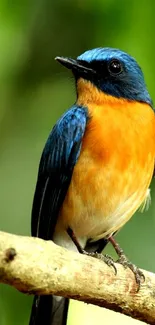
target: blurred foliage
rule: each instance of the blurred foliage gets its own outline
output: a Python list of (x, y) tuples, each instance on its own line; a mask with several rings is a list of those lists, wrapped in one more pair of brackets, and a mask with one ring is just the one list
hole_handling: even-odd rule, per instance
[[(0, 188), (1, 214), (0, 224), (1, 230), (19, 234), (30, 234), (30, 223), (31, 207), (37, 173), (38, 164), (41, 152), (50, 130), (57, 119), (75, 100), (74, 83), (72, 75), (53, 60), (56, 55), (76, 56), (90, 48), (101, 46), (108, 46), (121, 48), (136, 57), (143, 69), (151, 95), (155, 100), (154, 77), (155, 67), (154, 52), (155, 48), (154, 37), (154, 20), (155, 4), (154, 0), (95, 0), (26, 0), (20, 1), (0, 0), (0, 88), (0, 176), (1, 184)], [(132, 261), (141, 267), (155, 272), (154, 248), (155, 244), (154, 230), (155, 226), (155, 217), (154, 189), (152, 183), (152, 205), (148, 212), (138, 213), (124, 228), (118, 235), (119, 242)], [(31, 307), (32, 298), (22, 294), (9, 287), (0, 285), (0, 325), (27, 325)], [(82, 324), (83, 307), (79, 307), (74, 303), (71, 309), (71, 315), (69, 321), (70, 325), (77, 323), (79, 317), (79, 323)], [(91, 312), (85, 317), (84, 324), (90, 324)], [(102, 317), (97, 308), (98, 321), (102, 322)], [(112, 319), (108, 317), (108, 323), (113, 324)], [(91, 324), (96, 324), (96, 316)], [(109, 246), (108, 250), (112, 255), (113, 252)]]

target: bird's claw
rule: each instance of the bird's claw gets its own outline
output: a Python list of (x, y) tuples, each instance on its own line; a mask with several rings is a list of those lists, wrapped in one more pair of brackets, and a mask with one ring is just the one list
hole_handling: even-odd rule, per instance
[(108, 266), (112, 266), (114, 270), (116, 276), (117, 274), (117, 269), (114, 261), (112, 257), (106, 254), (104, 255), (102, 255), (104, 259), (104, 261)]
[(89, 252), (84, 251), (84, 255), (85, 254), (89, 256), (94, 257), (103, 261), (110, 267), (114, 267), (113, 268), (116, 276), (117, 272), (117, 269), (115, 265), (115, 263), (112, 257), (106, 254), (104, 255), (96, 252), (92, 252), (88, 253)]

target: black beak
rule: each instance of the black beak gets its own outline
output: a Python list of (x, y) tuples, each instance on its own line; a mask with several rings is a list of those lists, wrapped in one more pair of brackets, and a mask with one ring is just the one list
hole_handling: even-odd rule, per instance
[(65, 57), (60, 57), (58, 56), (54, 59), (56, 60), (66, 67), (66, 68), (70, 69), (74, 71), (89, 73), (95, 73), (95, 71), (86, 65), (88, 65), (88, 63), (87, 62)]

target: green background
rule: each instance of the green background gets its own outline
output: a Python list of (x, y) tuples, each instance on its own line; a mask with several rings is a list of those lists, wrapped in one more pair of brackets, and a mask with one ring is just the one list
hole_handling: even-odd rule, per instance
[[(107, 46), (120, 48), (128, 52), (136, 58), (142, 67), (151, 96), (155, 101), (155, 55), (154, 20), (155, 0), (63, 0), (0, 0), (0, 7), (0, 185), (0, 226), (1, 230), (23, 235), (30, 235), (30, 222), (31, 208), (37, 173), (38, 164), (43, 146), (53, 125), (61, 114), (75, 102), (74, 81), (70, 72), (53, 60), (56, 55), (71, 56), (75, 57), (87, 49), (102, 46)], [(151, 208), (143, 214), (137, 213), (118, 235), (117, 239), (130, 259), (140, 267), (155, 272), (154, 248), (155, 244), (155, 222), (154, 181), (151, 187), (152, 203)], [(0, 285), (0, 325), (27, 325), (31, 308), (32, 298), (20, 293), (8, 286)], [(69, 325), (75, 324), (79, 318), (76, 304), (70, 315)], [(96, 320), (102, 322), (102, 317), (97, 313)], [(90, 325), (90, 312), (86, 318)], [(108, 252), (114, 253), (109, 246)]]

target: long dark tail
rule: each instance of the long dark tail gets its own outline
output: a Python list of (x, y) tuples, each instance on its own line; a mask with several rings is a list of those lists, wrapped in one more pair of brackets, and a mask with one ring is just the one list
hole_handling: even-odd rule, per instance
[(68, 299), (62, 298), (63, 297), (49, 296), (35, 296), (34, 299), (33, 303), (32, 308), (29, 325), (65, 325), (67, 324), (67, 320), (68, 306), (69, 302)]

